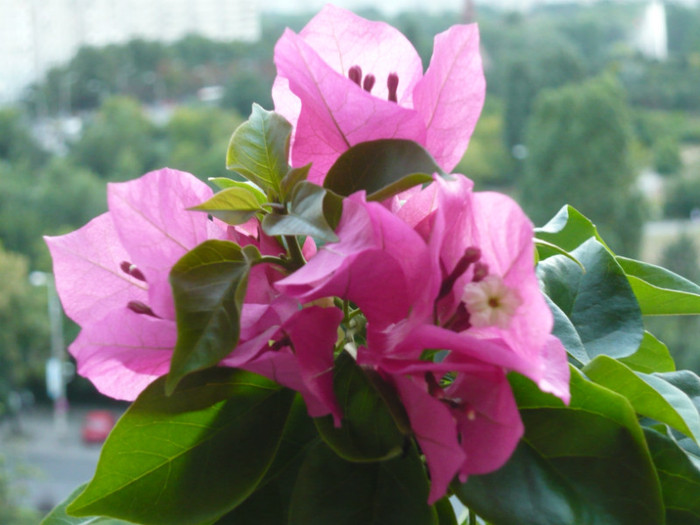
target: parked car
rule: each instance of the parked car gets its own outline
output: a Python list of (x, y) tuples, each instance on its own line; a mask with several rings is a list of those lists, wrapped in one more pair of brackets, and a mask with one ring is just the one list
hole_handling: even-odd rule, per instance
[(109, 410), (91, 410), (86, 415), (84, 419), (81, 431), (82, 439), (84, 443), (102, 443), (106, 438), (116, 423), (116, 417)]

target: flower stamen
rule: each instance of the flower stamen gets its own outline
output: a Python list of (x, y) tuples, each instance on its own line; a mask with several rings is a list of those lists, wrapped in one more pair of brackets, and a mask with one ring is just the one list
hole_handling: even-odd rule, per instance
[(389, 73), (387, 80), (388, 96), (388, 100), (393, 102), (397, 102), (397, 90), (399, 82), (399, 76), (395, 73)]
[(501, 278), (495, 275), (487, 275), (483, 279), (469, 283), (465, 286), (462, 296), (462, 300), (469, 314), (469, 323), (475, 327), (482, 327), (495, 326), (502, 329), (507, 329), (518, 307), (522, 304), (522, 300), (516, 290), (508, 287)]
[(361, 86), (362, 80), (362, 71), (361, 66), (355, 65), (350, 67), (348, 71), (348, 77), (355, 83), (359, 86)]

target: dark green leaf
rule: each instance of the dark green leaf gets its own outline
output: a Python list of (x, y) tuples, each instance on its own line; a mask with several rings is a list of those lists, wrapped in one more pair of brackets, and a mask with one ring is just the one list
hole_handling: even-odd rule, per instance
[(377, 461), (392, 458), (402, 453), (406, 438), (397, 427), (391, 412), (380, 393), (364, 372), (349, 354), (343, 352), (337, 359), (334, 371), (334, 389), (343, 413), (342, 425), (339, 429), (335, 427), (331, 416), (316, 419), (315, 423), (322, 438), (339, 456), (351, 461)]
[(594, 239), (590, 239), (572, 251), (572, 255), (585, 266), (585, 273), (576, 263), (558, 254), (538, 263), (537, 272), (545, 292), (572, 323), (584, 346), (589, 358), (604, 354), (619, 358), (631, 355), (638, 349), (644, 333), (641, 313), (635, 297), (624, 273), (607, 249)]
[(551, 333), (560, 340), (566, 349), (569, 357), (574, 359), (576, 363), (583, 364), (588, 363), (590, 359), (576, 329), (567, 315), (545, 294), (545, 299), (553, 314), (554, 325)]
[(280, 192), (280, 182), (288, 171), (289, 143), (292, 130), (292, 126), (279, 114), (265, 110), (257, 104), (253, 104), (253, 109), (249, 120), (239, 126), (232, 135), (228, 148), (226, 160), (227, 169), (234, 171), (259, 186), (269, 196), (278, 196)]
[(560, 525), (565, 524), (588, 525), (660, 525), (665, 521), (660, 487), (643, 434), (634, 411), (625, 398), (586, 380), (575, 368), (571, 368), (571, 404), (567, 408), (556, 397), (543, 393), (529, 380), (513, 374), (511, 380), (525, 426), (525, 434), (515, 453), (502, 469), (490, 474), (470, 477), (466, 484), (454, 486), (457, 495), (465, 504), (489, 521), (501, 525)]
[(660, 479), (666, 510), (666, 525), (700, 525), (700, 458), (689, 453), (680, 447), (670, 432), (666, 429), (662, 432), (649, 428), (644, 428), (645, 436)]
[[(535, 237), (555, 245), (566, 252), (570, 253), (590, 238), (594, 238), (609, 251), (608, 247), (598, 233), (594, 224), (576, 209), (566, 204), (546, 225), (535, 230)], [(558, 250), (542, 246), (537, 248), (541, 259), (558, 254)]]
[(247, 281), (251, 263), (248, 253), (232, 242), (209, 239), (184, 255), (172, 268), (170, 276), (175, 304), (178, 336), (171, 363), (167, 386), (169, 392), (173, 390), (179, 381), (188, 373), (215, 365), (228, 355), (238, 342), (240, 327), (240, 314), (247, 287)]
[(700, 314), (700, 286), (666, 269), (650, 264), (622, 257), (616, 257), (618, 262), (626, 273), (633, 290), (639, 302), (643, 315)]
[(411, 447), (404, 456), (387, 461), (368, 463), (348, 462), (339, 457), (322, 442), (310, 450), (302, 466), (293, 492), (290, 511), (289, 525), (385, 525), (391, 523), (406, 525), (438, 525), (437, 511), (427, 504), (429, 485), (425, 470), (415, 448)]
[(643, 339), (638, 350), (630, 356), (619, 359), (622, 362), (634, 370), (645, 373), (662, 372), (670, 372), (675, 370), (675, 364), (666, 345), (657, 339), (650, 333), (645, 331)]
[(322, 242), (336, 242), (338, 239), (326, 218), (324, 211), (324, 200), (329, 199), (337, 199), (337, 197), (328, 192), (324, 188), (304, 180), (296, 185), (290, 204), (288, 214), (269, 214), (265, 216), (262, 222), (263, 231), (271, 236), (283, 236), (292, 235), (310, 236)]
[(258, 212), (263, 211), (262, 206), (265, 201), (264, 195), (248, 186), (242, 185), (225, 189), (217, 193), (211, 198), (205, 202), (197, 206), (188, 209), (206, 212), (229, 224), (233, 225), (242, 224), (246, 222)]
[(438, 525), (458, 525), (457, 518), (451, 503), (448, 497), (444, 497), (434, 504), (438, 519)]
[(312, 419), (308, 416), (306, 406), (301, 397), (297, 394), (287, 421), (275, 459), (254, 493), (240, 505), (217, 522), (221, 525), (278, 525), (287, 523), (287, 519), (292, 492), (301, 465), (308, 450), (320, 440)]
[(77, 517), (69, 516), (66, 512), (66, 507), (81, 494), (88, 484), (84, 483), (73, 491), (65, 500), (57, 506), (42, 520), (41, 525), (130, 525), (130, 522), (128, 522), (112, 518), (92, 516)]
[(347, 196), (360, 190), (365, 190), (369, 200), (382, 200), (416, 185), (431, 181), (433, 172), (441, 173), (441, 170), (429, 153), (420, 145), (412, 141), (400, 139), (383, 139), (357, 144), (342, 154), (330, 169), (324, 181), (324, 186), (339, 195)]
[(583, 369), (584, 373), (595, 382), (617, 393), (626, 397), (637, 413), (668, 425), (700, 442), (700, 414), (689, 397), (682, 391), (664, 380), (662, 376), (635, 372), (622, 363), (607, 356), (598, 356)]
[(304, 166), (296, 168), (291, 168), (281, 181), (282, 196), (285, 197), (291, 193), (292, 193), (295, 187), (298, 183), (306, 180), (311, 167), (311, 163)]
[(159, 378), (144, 391), (118, 422), (104, 445), (94, 478), (83, 493), (69, 506), (68, 512), (77, 515), (106, 515), (146, 524), (189, 524), (212, 523), (240, 503), (253, 492), (274, 459), (295, 393), (265, 378), (241, 370), (222, 368), (215, 368), (185, 377), (176, 392), (166, 397), (164, 377)]

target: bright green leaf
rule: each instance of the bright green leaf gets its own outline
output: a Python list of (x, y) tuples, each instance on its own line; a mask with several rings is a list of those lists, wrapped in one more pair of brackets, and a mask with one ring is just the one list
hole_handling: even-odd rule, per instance
[[(594, 224), (576, 209), (569, 205), (565, 205), (546, 225), (535, 230), (536, 238), (550, 243), (556, 246), (561, 250), (570, 253), (590, 238), (594, 238), (609, 250), (605, 243), (598, 233)], [(559, 250), (541, 245), (538, 250), (541, 259), (559, 254)]]
[(77, 517), (69, 516), (66, 512), (66, 507), (74, 501), (83, 491), (86, 487), (88, 483), (84, 483), (73, 491), (64, 501), (57, 506), (42, 520), (41, 525), (130, 525), (130, 522), (128, 522), (112, 518), (93, 516)]
[(666, 525), (700, 525), (700, 457), (694, 456), (681, 448), (668, 430), (662, 432), (649, 428), (644, 428), (645, 436), (660, 479), (666, 510)]
[(437, 511), (427, 504), (429, 485), (425, 470), (415, 447), (411, 447), (403, 456), (387, 461), (368, 463), (348, 462), (339, 457), (322, 442), (310, 449), (302, 466), (293, 491), (288, 525), (384, 525), (392, 523), (406, 525), (438, 525)]
[(668, 425), (678, 430), (700, 442), (700, 414), (689, 397), (682, 391), (672, 385), (656, 374), (647, 374), (634, 371), (618, 361), (607, 356), (598, 356), (582, 370), (593, 381), (627, 398), (637, 413)]
[(594, 239), (589, 239), (570, 253), (585, 266), (585, 274), (576, 263), (561, 255), (552, 256), (540, 262), (537, 267), (537, 273), (545, 292), (549, 297), (569, 319), (579, 336), (589, 358), (604, 354), (619, 358), (631, 355), (639, 348), (644, 333), (641, 313), (635, 297), (624, 273), (607, 249)]
[(280, 182), (288, 171), (289, 143), (292, 130), (292, 126), (279, 114), (265, 110), (257, 104), (253, 104), (253, 109), (249, 120), (239, 126), (232, 135), (228, 148), (226, 160), (227, 169), (234, 171), (259, 186), (268, 195), (278, 196), (280, 192)]
[(616, 259), (626, 273), (633, 290), (639, 302), (643, 315), (700, 314), (700, 286), (666, 269), (650, 264), (618, 256)]
[(581, 269), (585, 272), (585, 269), (582, 263), (576, 259), (573, 255), (562, 248), (554, 244), (542, 239), (535, 238), (534, 240), (537, 251), (537, 262), (551, 255), (561, 255), (566, 257), (578, 264)]
[(420, 145), (412, 141), (401, 139), (383, 139), (357, 144), (342, 154), (330, 169), (324, 180), (324, 186), (339, 195), (346, 196), (360, 190), (366, 190), (369, 200), (382, 200), (416, 185), (431, 181), (433, 172), (441, 173), (441, 170), (429, 153)]
[(238, 186), (225, 189), (217, 193), (211, 198), (205, 202), (197, 206), (188, 209), (206, 212), (231, 225), (242, 224), (246, 222), (258, 212), (262, 211), (262, 204), (256, 191), (247, 186)]
[(180, 380), (188, 373), (218, 364), (237, 345), (240, 329), (240, 314), (246, 291), (251, 262), (244, 251), (238, 245), (228, 241), (208, 240), (184, 255), (171, 269), (170, 278), (175, 304), (178, 336), (171, 363), (167, 385), (168, 391), (172, 391)]
[(525, 426), (525, 435), (514, 454), (504, 467), (491, 474), (470, 477), (465, 485), (452, 485), (461, 501), (491, 522), (501, 525), (560, 525), (564, 524), (659, 525), (664, 523), (664, 513), (659, 482), (641, 429), (634, 411), (625, 398), (587, 380), (575, 368), (571, 368), (571, 402), (568, 408), (556, 397), (542, 393), (529, 379), (512, 374), (511, 381)]
[(438, 525), (458, 525), (457, 518), (451, 503), (449, 497), (445, 497), (436, 502), (434, 506), (437, 514), (438, 520)]
[(267, 201), (265, 194), (258, 186), (251, 182), (246, 180), (244, 181), (232, 179), (228, 177), (211, 177), (207, 179), (216, 185), (221, 191), (230, 188), (244, 188), (253, 192), (260, 203), (263, 204)]
[(406, 438), (399, 430), (387, 405), (380, 393), (364, 372), (349, 354), (343, 352), (336, 361), (334, 372), (334, 389), (343, 414), (341, 428), (335, 427), (331, 416), (316, 419), (315, 423), (322, 438), (339, 456), (351, 461), (379, 461), (395, 457), (402, 453)]
[(185, 377), (178, 390), (168, 397), (165, 392), (165, 377), (159, 378), (144, 391), (118, 422), (104, 445), (94, 478), (83, 493), (67, 508), (74, 515), (106, 515), (140, 523), (169, 525), (211, 523), (243, 501), (252, 493), (273, 461), (295, 393), (265, 378), (240, 370), (224, 368), (214, 368)]
[(262, 222), (263, 231), (270, 236), (283, 236), (292, 235), (310, 236), (322, 242), (336, 242), (338, 239), (325, 216), (324, 205), (324, 200), (337, 198), (323, 188), (307, 181), (302, 181), (296, 185), (287, 214), (269, 214), (265, 216)]
[(637, 351), (631, 355), (618, 360), (638, 372), (650, 373), (657, 372), (671, 372), (675, 370), (675, 364), (666, 345), (657, 339), (650, 333), (645, 331), (641, 344)]

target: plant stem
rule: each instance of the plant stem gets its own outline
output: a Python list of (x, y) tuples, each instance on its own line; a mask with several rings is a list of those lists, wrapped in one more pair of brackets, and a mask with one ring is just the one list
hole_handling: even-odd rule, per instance
[(284, 237), (294, 269), (297, 269), (303, 266), (306, 262), (302, 253), (297, 237), (293, 235), (286, 235)]
[(468, 509), (469, 523), (469, 525), (477, 525), (477, 518), (476, 513), (475, 513), (470, 509)]

